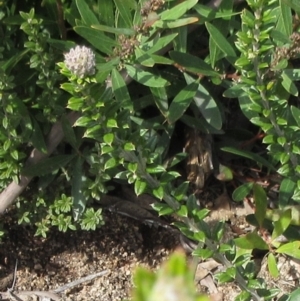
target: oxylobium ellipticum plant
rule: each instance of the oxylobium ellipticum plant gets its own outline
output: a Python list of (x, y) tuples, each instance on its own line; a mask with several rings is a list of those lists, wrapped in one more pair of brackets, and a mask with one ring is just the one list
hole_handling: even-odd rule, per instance
[[(299, 220), (296, 216), (299, 207), (295, 206), (300, 199), (299, 134), (300, 124), (297, 82), (300, 78), (298, 64), (300, 44), (299, 21), (300, 7), (297, 0), (282, 0), (213, 1), (200, 3), (196, 0), (176, 1), (149, 0), (79, 1), (44, 1), (29, 8), (27, 3), (1, 2), (0, 25), (0, 97), (1, 101), (0, 152), (0, 214), (18, 197), (16, 204), (19, 223), (37, 224), (37, 234), (45, 236), (52, 225), (63, 231), (70, 229), (93, 229), (103, 224), (101, 209), (96, 210), (94, 204), (118, 184), (131, 183), (136, 194), (149, 193), (161, 201), (154, 206), (160, 215), (173, 213), (181, 218), (175, 224), (185, 235), (200, 243), (192, 255), (203, 258), (213, 257), (225, 265), (225, 270), (215, 277), (220, 282), (236, 281), (243, 290), (236, 300), (270, 300), (279, 293), (278, 289), (268, 289), (263, 279), (257, 279), (251, 255), (253, 249), (261, 249), (267, 253), (270, 271), (275, 278), (278, 273), (276, 258), (281, 253), (300, 258), (299, 234), (282, 243), (275, 240), (288, 230), (294, 234), (298, 232)], [(256, 226), (254, 232), (224, 243), (220, 243), (224, 230), (222, 221), (211, 229), (203, 220), (209, 211), (201, 208), (176, 164), (184, 162), (185, 154), (173, 149), (172, 141), (179, 139), (178, 128), (185, 126), (209, 135), (228, 136), (225, 125), (231, 117), (227, 97), (239, 101), (242, 113), (264, 133), (263, 143), (267, 144), (268, 157), (235, 148), (228, 142), (222, 150), (249, 158), (282, 176), (278, 199), (279, 217), (267, 209), (267, 194), (259, 184), (247, 183), (237, 188), (232, 196), (236, 200), (241, 200), (252, 191), (255, 204), (254, 222)], [(266, 242), (259, 233), (264, 229), (266, 220), (271, 222), (271, 238)], [(20, 195), (30, 182), (29, 188)]]

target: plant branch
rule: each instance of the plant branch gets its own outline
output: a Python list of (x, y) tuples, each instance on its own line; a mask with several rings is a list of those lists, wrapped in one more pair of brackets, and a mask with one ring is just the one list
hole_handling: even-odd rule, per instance
[[(261, 30), (260, 27), (260, 22), (257, 22), (253, 34), (254, 39), (253, 48), (253, 52), (257, 55), (253, 61), (254, 67), (256, 74), (256, 80), (259, 87), (265, 87), (265, 83), (262, 72), (259, 67), (261, 57), (259, 53), (260, 46), (259, 42), (260, 40), (259, 38)], [(274, 113), (274, 108), (273, 111), (269, 101), (264, 88), (260, 88), (259, 91), (264, 109), (268, 110), (270, 113), (268, 117), (270, 121), (278, 136), (279, 137), (285, 137), (284, 130), (280, 129)], [(298, 165), (298, 161), (296, 156), (292, 151), (290, 145), (285, 142), (283, 146), (286, 153), (289, 154), (292, 165), (295, 170)], [(257, 20), (261, 20), (263, 12), (263, 8), (256, 9), (255, 16)]]
[[(47, 154), (42, 153), (36, 149), (31, 152), (30, 156), (27, 160), (26, 165), (31, 166), (37, 163), (51, 155), (63, 138), (64, 136), (63, 130), (60, 122), (56, 122), (53, 126), (47, 138)], [(32, 177), (21, 175), (19, 183), (11, 182), (5, 190), (1, 192), (0, 197), (0, 215), (4, 213), (5, 211), (25, 189), (32, 179)], [(70, 112), (67, 116), (72, 125), (73, 125), (80, 116), (80, 114), (76, 112)], [(219, 7), (223, 0), (212, 0), (206, 5), (212, 9), (216, 9)], [(127, 85), (132, 81), (125, 69), (122, 74), (123, 78)], [(159, 54), (163, 54), (170, 50), (172, 46), (172, 42), (159, 52)], [(106, 83), (107, 88), (111, 87), (111, 81), (109, 78)], [(190, 32), (197, 28), (197, 26), (191, 26)], [(57, 3), (60, 4), (59, 0)]]

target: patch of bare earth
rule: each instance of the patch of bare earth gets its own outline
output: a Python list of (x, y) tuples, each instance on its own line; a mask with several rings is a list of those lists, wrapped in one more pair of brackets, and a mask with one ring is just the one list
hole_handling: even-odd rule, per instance
[[(144, 266), (155, 271), (180, 244), (178, 234), (167, 229), (150, 227), (127, 217), (106, 213), (106, 225), (93, 232), (82, 231), (63, 233), (56, 231), (51, 231), (46, 239), (34, 237), (33, 232), (23, 227), (15, 225), (11, 226), (5, 239), (0, 246), (0, 292), (6, 292), (12, 286), (15, 263), (18, 259), (18, 266), (16, 274), (16, 283), (13, 292), (30, 291), (54, 291), (68, 283), (86, 276), (95, 274), (102, 271), (108, 271), (106, 275), (97, 277), (93, 280), (82, 283), (59, 293), (59, 300), (77, 301), (90, 300), (115, 301), (129, 299), (133, 284), (133, 272), (137, 266)], [(213, 279), (213, 274), (225, 268), (211, 259), (209, 262), (199, 264), (196, 270), (196, 280), (197, 288), (202, 292), (210, 294), (213, 301), (231, 301), (240, 292), (240, 288), (234, 283), (219, 286)], [(298, 263), (287, 257), (280, 260), (281, 277), (277, 279), (273, 279), (269, 276), (266, 265), (263, 260), (259, 276), (266, 279), (270, 286), (279, 288), (284, 292), (289, 292), (299, 285), (299, 276), (300, 267)], [(19, 300), (55, 300), (53, 299), (43, 299), (33, 294), (26, 299), (23, 298)], [(13, 300), (11, 296), (3, 295), (3, 300)], [(231, 227), (227, 226), (226, 231), (230, 231)]]
[(34, 237), (33, 233), (19, 226), (12, 227), (1, 245), (0, 254), (0, 291), (4, 292), (12, 285), (13, 271), (16, 260), (18, 260), (17, 277), (14, 291), (50, 291), (82, 277), (106, 270), (109, 274), (96, 278), (88, 283), (84, 283), (62, 293), (62, 300), (92, 300), (117, 301), (129, 297), (133, 285), (132, 276), (134, 269), (141, 265), (153, 269), (158, 268), (162, 261), (166, 259), (170, 252), (178, 246), (178, 238), (165, 229), (159, 228), (151, 228), (132, 219), (107, 213), (105, 226), (90, 232), (83, 231), (63, 233), (56, 231), (51, 231), (46, 239)]

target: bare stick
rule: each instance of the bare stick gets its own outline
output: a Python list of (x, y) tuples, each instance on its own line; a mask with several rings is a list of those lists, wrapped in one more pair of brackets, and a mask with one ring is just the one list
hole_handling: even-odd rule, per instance
[(85, 282), (90, 281), (98, 277), (103, 276), (104, 276), (110, 273), (110, 271), (109, 270), (106, 270), (90, 275), (87, 276), (71, 282), (54, 290), (53, 291), (53, 292), (58, 293), (60, 293), (68, 289), (70, 289), (81, 284)]
[(85, 282), (90, 281), (98, 277), (104, 276), (110, 273), (110, 271), (109, 270), (105, 270), (100, 272), (93, 274), (87, 276), (71, 282), (67, 284), (57, 288), (57, 289), (49, 291), (26, 291), (14, 292), (10, 290), (6, 292), (0, 292), (0, 300), (2, 298), (1, 297), (10, 298), (11, 300), (20, 301), (24, 301), (26, 296), (31, 296), (35, 295), (39, 297), (46, 297), (56, 301), (62, 299), (57, 295), (68, 289), (70, 289), (79, 285)]
[(14, 272), (14, 277), (12, 285), (10, 289), (11, 291), (14, 290), (16, 280), (16, 276), (18, 263), (18, 259), (16, 259), (15, 267)]

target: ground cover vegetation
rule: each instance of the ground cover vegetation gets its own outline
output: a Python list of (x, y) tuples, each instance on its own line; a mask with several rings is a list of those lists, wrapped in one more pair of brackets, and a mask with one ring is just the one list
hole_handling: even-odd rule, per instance
[[(197, 1), (154, 0), (74, 1), (68, 0), (20, 1), (8, 0), (0, 3), (0, 97), (1, 101), (0, 150), (0, 212), (3, 217), (10, 210), (15, 210), (18, 223), (36, 227), (36, 234), (45, 236), (52, 226), (62, 231), (91, 230), (104, 224), (101, 200), (105, 195), (114, 194), (120, 185), (131, 184), (136, 195), (147, 193), (157, 198), (158, 202), (153, 206), (160, 216), (169, 215), (177, 216), (177, 221), (173, 223), (184, 235), (198, 244), (192, 256), (203, 259), (214, 257), (227, 268), (216, 276), (218, 283), (236, 281), (243, 291), (235, 300), (272, 300), (278, 295), (279, 289), (270, 289), (263, 279), (257, 278), (252, 257), (252, 250), (263, 250), (267, 257), (270, 274), (276, 279), (280, 272), (276, 263), (280, 253), (300, 260), (299, 217), (300, 185), (300, 113), (298, 92), (300, 44), (300, 6), (297, 0)], [(203, 220), (210, 211), (200, 205), (197, 195), (205, 189), (207, 178), (215, 178), (231, 190), (233, 201), (240, 202), (251, 196), (254, 213), (247, 216), (247, 222), (255, 227), (252, 232), (225, 242), (221, 241), (224, 231), (224, 222), (220, 221), (212, 228)], [(207, 300), (194, 294), (189, 270), (184, 268), (181, 255), (176, 254), (157, 277), (143, 270), (137, 271), (137, 289), (133, 300), (157, 300), (157, 293), (170, 284), (165, 300), (178, 300), (171, 293), (177, 287), (168, 282), (168, 277), (175, 278), (189, 290), (182, 292), (181, 300)], [(198, 145), (197, 161), (188, 163), (189, 150)], [(289, 296), (283, 295), (280, 300), (297, 300), (300, 293), (299, 288)], [(5, 225), (1, 224), (0, 234), (5, 236)], [(144, 279), (148, 279), (147, 291), (143, 287)], [(270, 193), (276, 196), (270, 202)]]

